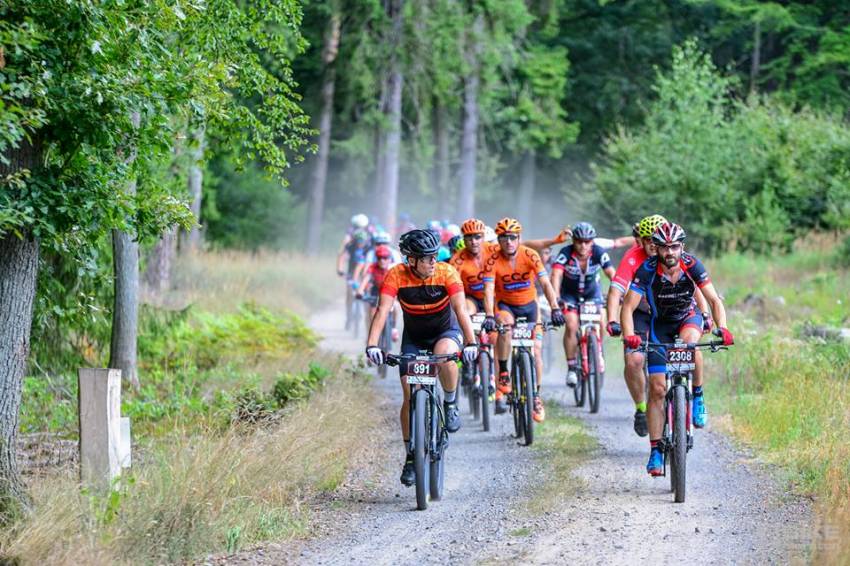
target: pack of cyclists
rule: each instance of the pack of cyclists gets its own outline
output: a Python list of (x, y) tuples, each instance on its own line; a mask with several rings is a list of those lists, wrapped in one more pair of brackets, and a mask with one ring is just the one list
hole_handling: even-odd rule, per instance
[[(343, 240), (337, 260), (338, 273), (349, 281), (348, 295), (374, 296), (365, 355), (372, 364), (384, 364), (386, 353), (378, 347), (378, 339), (392, 309), (400, 307), (404, 323), (400, 346), (403, 354), (427, 351), (437, 354), (461, 352), (467, 363), (473, 363), (479, 350), (470, 315), (484, 312), (482, 331), (494, 336), (496, 368), (489, 390), (494, 394), (497, 414), (505, 412), (504, 397), (512, 392), (508, 364), (512, 341), (508, 333), (494, 333), (521, 318), (541, 328), (541, 304), (552, 326), (566, 326), (563, 343), (567, 365), (566, 384), (574, 387), (577, 379), (576, 348), (579, 303), (593, 302), (599, 306), (608, 335), (623, 339), (626, 384), (635, 405), (633, 429), (640, 436), (649, 436), (650, 456), (645, 470), (654, 477), (663, 474), (663, 457), (658, 445), (664, 421), (663, 402), (666, 391), (664, 352), (643, 353), (646, 343), (696, 342), (712, 329), (726, 346), (734, 343), (722, 301), (700, 259), (685, 251), (685, 230), (660, 215), (645, 216), (633, 225), (632, 235), (611, 239), (599, 238), (593, 225), (583, 221), (549, 239), (522, 241), (522, 226), (515, 218), (501, 218), (492, 229), (482, 219), (470, 218), (458, 225), (433, 220), (423, 229), (409, 229), (400, 236), (398, 250), (393, 248), (389, 235), (377, 228), (369, 229), (369, 218), (359, 213), (351, 218), (351, 228)], [(440, 364), (439, 377), (444, 393), (446, 429), (453, 434), (462, 426), (457, 405), (458, 366), (453, 362)], [(696, 353), (691, 412), (694, 428), (706, 426), (702, 357)], [(409, 447), (409, 391), (401, 368), (403, 399), (400, 417), (404, 447)], [(407, 486), (414, 482), (413, 455), (407, 452), (400, 481)], [(542, 330), (534, 333), (536, 373), (542, 378)], [(538, 389), (532, 418), (539, 423), (545, 420), (545, 409)], [(629, 246), (616, 268), (607, 250)], [(604, 300), (600, 280), (602, 273), (612, 282)], [(565, 244), (555, 255), (548, 252), (555, 244)]]

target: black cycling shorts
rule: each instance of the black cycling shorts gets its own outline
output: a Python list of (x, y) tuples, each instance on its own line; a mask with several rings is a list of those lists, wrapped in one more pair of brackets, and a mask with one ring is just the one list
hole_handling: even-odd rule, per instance
[(500, 301), (497, 306), (498, 310), (508, 312), (512, 314), (515, 321), (521, 318), (525, 318), (526, 322), (537, 324), (538, 320), (538, 304), (536, 300), (523, 305), (510, 305)]
[[(666, 320), (652, 319), (650, 323), (650, 338), (652, 342), (663, 343), (673, 343), (675, 339), (682, 331), (686, 326), (692, 326), (702, 333), (703, 321), (701, 313), (692, 311), (685, 318), (678, 320)], [(666, 373), (666, 353), (662, 347), (658, 350), (651, 351), (648, 357), (648, 374)]]
[[(426, 340), (412, 340), (406, 330), (402, 333), (401, 347), (400, 347), (402, 355), (417, 355), (421, 353), (433, 353), (433, 350), (439, 340), (446, 338), (453, 340), (458, 346), (460, 351), (463, 347), (463, 338), (459, 326), (455, 325), (444, 330), (433, 337)], [(406, 367), (404, 363), (400, 368), (400, 375), (405, 375)]]
[[(565, 304), (565, 311), (578, 312), (580, 301), (580, 296), (567, 293), (562, 293), (560, 298)], [(592, 302), (600, 305), (604, 305), (604, 301), (602, 297), (601, 293), (598, 289), (594, 292), (582, 297), (585, 302)]]

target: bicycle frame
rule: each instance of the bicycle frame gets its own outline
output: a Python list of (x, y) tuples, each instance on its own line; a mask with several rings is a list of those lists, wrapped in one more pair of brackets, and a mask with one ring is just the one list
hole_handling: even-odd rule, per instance
[[(579, 326), (577, 338), (581, 357), (581, 379), (587, 380), (590, 369), (589, 364), (588, 346), (589, 336), (591, 332), (596, 334), (600, 350), (598, 354), (601, 359), (602, 355), (602, 339), (601, 328), (602, 310), (600, 306), (595, 303), (586, 303), (582, 297), (579, 301)], [(589, 308), (592, 304), (593, 309)]]

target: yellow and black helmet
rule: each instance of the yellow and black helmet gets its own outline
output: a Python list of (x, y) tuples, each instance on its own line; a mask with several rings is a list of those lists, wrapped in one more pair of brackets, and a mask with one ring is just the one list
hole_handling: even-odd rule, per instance
[(666, 218), (657, 214), (655, 215), (647, 216), (640, 220), (637, 226), (637, 232), (639, 237), (644, 238), (650, 238), (658, 227), (659, 226), (667, 222)]

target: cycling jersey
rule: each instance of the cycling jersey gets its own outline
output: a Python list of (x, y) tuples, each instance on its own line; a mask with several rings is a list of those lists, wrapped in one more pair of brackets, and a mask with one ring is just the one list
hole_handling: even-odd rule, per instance
[(457, 321), (450, 303), (450, 297), (463, 291), (463, 286), (457, 271), (447, 263), (436, 263), (434, 275), (424, 280), (414, 274), (408, 265), (400, 264), (391, 268), (385, 278), (380, 293), (397, 297), (403, 312), (405, 333), (414, 342), (427, 342), (449, 329), (457, 326)]
[(545, 268), (539, 255), (536, 251), (521, 244), (512, 258), (505, 256), (498, 248), (486, 258), (482, 279), (486, 282), (495, 282), (495, 297), (497, 302), (502, 302), (508, 305), (521, 306), (537, 300), (537, 292), (534, 284), (535, 280), (547, 275)]
[(709, 274), (702, 263), (695, 257), (687, 253), (683, 253), (679, 263), (683, 273), (677, 282), (672, 282), (663, 275), (658, 256), (647, 259), (637, 271), (629, 288), (647, 298), (653, 320), (672, 321), (680, 321), (686, 319), (694, 312), (694, 297), (696, 288), (701, 288), (710, 283)]
[(581, 260), (575, 253), (572, 245), (568, 245), (561, 249), (556, 258), (552, 269), (564, 271), (559, 291), (562, 298), (573, 297), (594, 298), (601, 301), (601, 288), (599, 284), (600, 271), (613, 267), (608, 254), (601, 246), (594, 244), (588, 257), (585, 271), (581, 267)]
[(473, 256), (467, 248), (454, 253), (449, 263), (458, 271), (464, 286), (464, 291), (467, 297), (472, 299), (483, 300), (484, 296), (484, 284), (482, 276), (483, 272), (482, 267), (486, 258), (498, 250), (498, 244), (492, 243), (483, 243), (478, 257)]
[(347, 273), (349, 277), (353, 274), (357, 266), (358, 265), (366, 263), (367, 255), (371, 248), (368, 244), (360, 248), (353, 240), (346, 245), (345, 249), (348, 254), (348, 269)]
[[(611, 286), (619, 290), (624, 296), (627, 291), (637, 271), (640, 267), (649, 257), (644, 250), (643, 246), (635, 245), (626, 252), (621, 261), (617, 267), (615, 275), (612, 279)], [(650, 313), (649, 305), (644, 295), (635, 312)]]
[(374, 294), (382, 288), (385, 279), (390, 269), (381, 269), (377, 263), (372, 263), (367, 267), (367, 272), (371, 277), (371, 289), (369, 290), (369, 294)]

